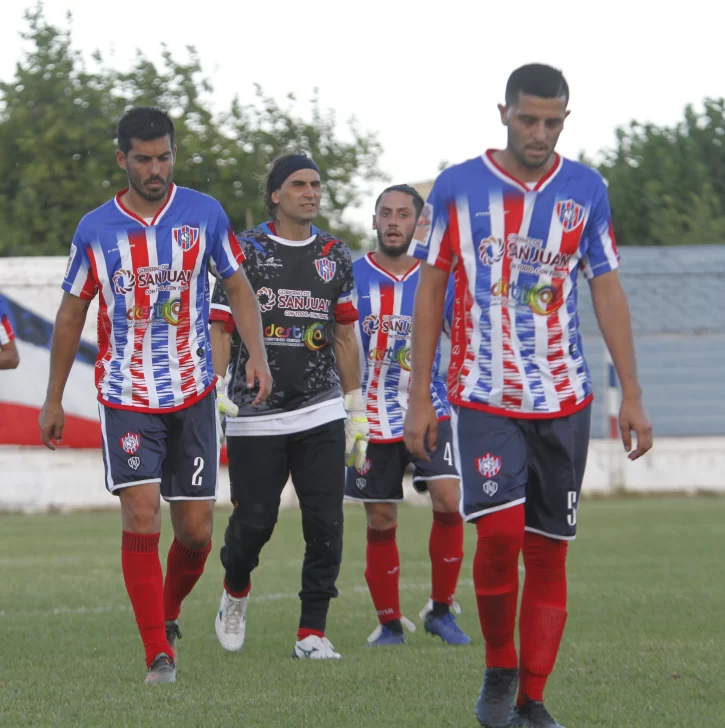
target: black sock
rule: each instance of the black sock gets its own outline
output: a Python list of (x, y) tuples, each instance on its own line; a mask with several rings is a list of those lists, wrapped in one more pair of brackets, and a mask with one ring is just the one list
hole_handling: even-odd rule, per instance
[(440, 617), (445, 615), (449, 613), (450, 609), (449, 605), (446, 603), (435, 602), (434, 600), (432, 608), (432, 615), (435, 617)]
[(399, 634), (403, 634), (403, 628), (400, 619), (394, 619), (383, 623), (383, 626), (388, 628), (392, 631)]

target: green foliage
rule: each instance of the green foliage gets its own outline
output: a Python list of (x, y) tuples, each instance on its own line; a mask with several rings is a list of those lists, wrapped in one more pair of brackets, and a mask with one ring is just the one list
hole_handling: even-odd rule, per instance
[(617, 129), (617, 148), (605, 152), (598, 168), (608, 182), (617, 239), (620, 244), (655, 245), (722, 243), (725, 239), (725, 98), (704, 100), (704, 110), (698, 113), (690, 104), (685, 108), (684, 120), (671, 127), (659, 127), (632, 121), (627, 128)]
[(238, 231), (265, 220), (259, 185), (269, 162), (292, 146), (312, 155), (320, 168), (323, 185), (323, 206), (318, 224), (345, 239), (352, 247), (359, 247), (365, 234), (342, 221), (343, 211), (360, 203), (369, 183), (386, 179), (377, 165), (382, 149), (377, 137), (360, 129), (355, 119), (348, 122), (344, 141), (339, 134), (335, 112), (322, 110), (316, 92), (309, 103), (309, 121), (297, 115), (295, 98), (290, 95), (284, 107), (258, 88), (251, 104), (235, 99), (226, 113), (211, 114), (208, 103), (213, 87), (204, 76), (196, 49), (189, 47), (187, 63), (180, 62), (164, 47), (160, 68), (141, 53), (128, 73), (107, 67), (100, 52), (93, 53), (92, 69), (73, 47), (70, 33), (46, 22), (41, 4), (26, 12), (27, 30), (22, 36), (32, 47), (17, 65), (13, 80), (0, 84), (0, 255), (66, 255), (75, 228), (82, 215), (109, 199), (126, 181), (115, 160), (115, 124), (126, 108), (146, 103), (167, 109), (176, 123), (178, 152), (175, 181), (210, 194), (222, 202)]

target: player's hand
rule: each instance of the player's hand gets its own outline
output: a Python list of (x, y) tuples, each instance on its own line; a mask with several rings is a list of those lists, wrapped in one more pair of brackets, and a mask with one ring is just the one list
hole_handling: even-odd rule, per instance
[(247, 385), (248, 389), (254, 388), (255, 384), (258, 386), (258, 393), (251, 406), (255, 407), (264, 402), (270, 396), (272, 389), (272, 378), (265, 353), (257, 356), (250, 356), (245, 368)]
[(41, 440), (44, 445), (51, 450), (55, 450), (57, 444), (61, 443), (64, 426), (64, 411), (61, 402), (50, 402), (46, 400), (43, 405), (38, 419), (41, 435)]
[(415, 398), (411, 396), (408, 409), (404, 423), (404, 443), (409, 452), (415, 456), (427, 462), (431, 461), (426, 445), (431, 452), (435, 452), (437, 446), (438, 428), (438, 419), (435, 409), (429, 396)]
[[(625, 397), (622, 401), (619, 414), (619, 425), (624, 446), (630, 460), (634, 461), (648, 452), (653, 447), (653, 430), (651, 422), (644, 409), (640, 397)], [(632, 430), (635, 434), (637, 443), (636, 449), (632, 450)]]
[(369, 427), (366, 412), (366, 405), (364, 396), (361, 387), (348, 393), (345, 397), (345, 406), (348, 416), (345, 427), (345, 463), (347, 467), (353, 466), (358, 470), (362, 469), (365, 464), (369, 434)]

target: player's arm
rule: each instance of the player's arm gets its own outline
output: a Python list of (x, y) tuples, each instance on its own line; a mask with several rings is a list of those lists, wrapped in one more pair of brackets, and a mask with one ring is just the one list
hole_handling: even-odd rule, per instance
[(333, 347), (342, 386), (345, 395), (361, 388), (360, 354), (355, 329), (356, 323), (349, 324), (335, 323), (333, 334)]
[(0, 370), (8, 370), (17, 368), (20, 360), (15, 341), (11, 339), (6, 343), (0, 345)]
[(227, 327), (224, 322), (212, 320), (210, 324), (210, 340), (212, 347), (212, 356), (214, 371), (222, 380), (226, 378), (231, 356), (231, 333), (227, 332)]
[(259, 388), (257, 396), (251, 405), (255, 406), (262, 403), (268, 398), (272, 388), (272, 378), (270, 372), (264, 343), (262, 322), (257, 298), (241, 266), (231, 275), (223, 279), (223, 285), (235, 325), (249, 354), (246, 370), (247, 386), (251, 389), (256, 381)]
[(56, 450), (53, 441), (61, 442), (64, 425), (64, 415), (62, 407), (62, 400), (65, 386), (77, 353), (90, 304), (89, 300), (64, 292), (62, 301), (56, 316), (51, 342), (49, 379), (45, 401), (39, 417), (42, 443), (51, 450)]

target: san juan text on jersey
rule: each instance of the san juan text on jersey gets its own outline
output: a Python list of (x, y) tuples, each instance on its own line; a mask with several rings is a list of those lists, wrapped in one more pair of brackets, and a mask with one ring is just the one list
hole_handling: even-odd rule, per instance
[[(359, 322), (356, 328), (361, 354), (361, 370), (363, 374), (363, 387), (366, 395), (370, 440), (377, 442), (396, 442), (403, 439), (403, 423), (408, 406), (411, 364), (411, 335), (415, 292), (419, 278), (418, 262), (403, 276), (396, 276), (378, 265), (371, 253), (353, 263), (356, 288), (352, 299), (359, 313)], [(439, 373), (441, 350), (439, 342), (434, 363), (431, 390), (432, 402), (440, 420), (450, 416), (443, 377)]]
[(122, 193), (82, 218), (74, 236), (63, 286), (64, 291), (88, 301), (99, 295), (96, 379), (100, 402), (110, 407), (165, 412), (191, 405), (214, 387), (215, 380), (208, 337), (209, 294), (208, 265), (213, 262), (219, 275), (225, 279), (236, 271), (243, 257), (226, 215), (217, 200), (196, 191), (172, 185), (166, 202), (152, 220), (143, 220), (124, 207), (121, 201)]
[(423, 214), (432, 221), (425, 245), (412, 243), (410, 253), (430, 264), (455, 273), (456, 290), (451, 341), (452, 353), (448, 384), (450, 403), (518, 417), (562, 417), (587, 405), (592, 397), (591, 375), (584, 357), (577, 316), (577, 275), (580, 268), (588, 279), (618, 268), (619, 262), (606, 186), (601, 176), (589, 167), (557, 156), (550, 172), (533, 186), (512, 178), (496, 164), (492, 151), (443, 171), (436, 180)]
[(265, 346), (273, 382), (273, 391), (264, 403), (255, 408), (250, 406), (256, 395), (247, 386), (245, 369), (249, 355), (236, 330), (223, 288), (216, 284), (212, 300), (211, 319), (224, 322), (232, 336), (231, 378), (227, 394), (240, 409), (239, 417), (227, 420), (227, 434), (245, 434), (249, 427), (261, 428), (264, 420), (276, 431), (284, 431), (286, 427), (268, 423), (272, 420), (283, 421), (291, 415), (302, 414), (311, 427), (322, 423), (312, 418), (313, 411), (323, 408), (336, 410), (335, 418), (345, 416), (339, 377), (333, 347), (334, 323), (353, 324), (358, 318), (352, 302), (353, 279), (351, 254), (347, 245), (330, 234), (313, 227), (311, 237), (304, 241), (291, 241), (278, 237), (274, 222), (267, 222), (237, 236), (245, 257), (244, 270), (257, 296), (262, 318)]

